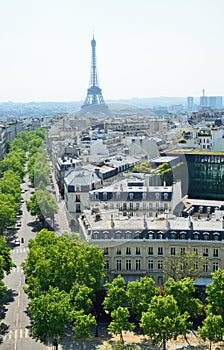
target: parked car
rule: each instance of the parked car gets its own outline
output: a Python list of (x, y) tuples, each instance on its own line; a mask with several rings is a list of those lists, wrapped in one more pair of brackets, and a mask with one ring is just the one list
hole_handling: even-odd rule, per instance
[(19, 239), (15, 239), (14, 242), (14, 246), (20, 246), (20, 240)]

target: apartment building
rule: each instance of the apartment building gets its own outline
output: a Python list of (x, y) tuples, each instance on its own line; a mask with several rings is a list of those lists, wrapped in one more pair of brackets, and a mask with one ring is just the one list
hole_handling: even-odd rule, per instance
[(166, 257), (183, 254), (185, 252), (190, 252), (206, 258), (203, 264), (203, 271), (200, 277), (207, 278), (211, 277), (211, 273), (219, 268), (224, 268), (224, 221), (213, 219), (208, 221), (190, 218), (176, 217), (172, 215), (166, 217), (162, 216), (151, 218), (144, 216), (139, 217), (135, 216), (129, 217), (120, 215), (117, 209), (112, 210), (95, 208), (94, 210), (85, 210), (79, 218), (80, 237), (103, 249), (105, 257), (105, 264), (106, 280), (110, 281), (115, 277), (121, 274), (127, 282), (133, 280), (138, 279), (142, 276), (152, 276), (157, 284), (164, 283), (163, 266)]

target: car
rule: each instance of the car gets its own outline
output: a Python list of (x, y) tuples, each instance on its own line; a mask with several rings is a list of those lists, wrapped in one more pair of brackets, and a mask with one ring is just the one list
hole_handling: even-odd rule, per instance
[(20, 240), (19, 239), (15, 239), (14, 242), (14, 246), (20, 246)]
[(21, 227), (21, 221), (17, 221), (16, 224), (17, 227)]

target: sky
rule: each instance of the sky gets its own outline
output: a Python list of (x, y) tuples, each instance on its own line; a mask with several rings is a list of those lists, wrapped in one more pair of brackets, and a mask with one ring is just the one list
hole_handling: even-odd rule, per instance
[(224, 61), (224, 22), (223, 18), (224, 8), (224, 0), (30, 0), (0, 0), (0, 101), (26, 102), (35, 101), (84, 101), (89, 84), (91, 61), (91, 40), (94, 32), (96, 43), (96, 52), (99, 82), (105, 100), (155, 97), (162, 96), (200, 96), (203, 88), (207, 96), (224, 95), (223, 65)]

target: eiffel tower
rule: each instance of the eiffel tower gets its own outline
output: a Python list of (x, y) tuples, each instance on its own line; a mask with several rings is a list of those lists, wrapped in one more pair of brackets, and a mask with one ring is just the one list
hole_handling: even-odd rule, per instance
[(91, 40), (92, 52), (91, 67), (90, 82), (89, 87), (87, 91), (87, 95), (85, 100), (81, 108), (83, 111), (94, 112), (92, 113), (99, 112), (106, 114), (109, 114), (109, 109), (104, 100), (102, 93), (102, 91), (99, 86), (97, 73), (96, 58), (96, 41), (93, 35), (93, 39)]

